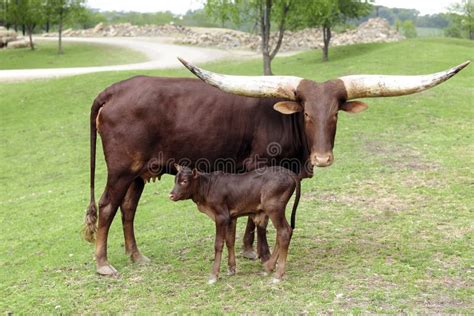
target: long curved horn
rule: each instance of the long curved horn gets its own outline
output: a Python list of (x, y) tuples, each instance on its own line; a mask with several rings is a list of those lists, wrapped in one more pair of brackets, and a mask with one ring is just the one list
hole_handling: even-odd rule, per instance
[(428, 75), (414, 76), (396, 76), (374, 75), (355, 75), (340, 77), (339, 79), (343, 81), (347, 92), (347, 100), (358, 98), (369, 97), (377, 97), (398, 96), (411, 94), (425, 90), (435, 86), (447, 80), (453, 76), (468, 65), (471, 61), (467, 61), (459, 65), (448, 70)]
[(179, 61), (194, 74), (205, 82), (226, 92), (244, 96), (257, 97), (278, 97), (292, 100), (296, 100), (296, 90), (302, 78), (291, 76), (235, 76), (219, 74), (208, 71), (195, 66), (178, 57)]

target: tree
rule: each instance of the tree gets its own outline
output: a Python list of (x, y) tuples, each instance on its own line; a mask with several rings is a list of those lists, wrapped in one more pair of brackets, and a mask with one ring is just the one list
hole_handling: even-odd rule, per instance
[[(261, 38), (261, 46), (263, 61), (263, 65), (264, 75), (272, 75), (271, 63), (274, 58), (280, 49), (286, 27), (286, 23), (290, 13), (294, 11), (294, 3), (298, 0), (207, 0), (206, 5), (206, 12), (221, 22), (223, 21), (230, 20), (237, 24), (244, 22), (244, 20), (253, 20), (258, 27)], [(273, 21), (277, 24), (277, 36), (274, 45), (271, 45), (271, 34)]]
[(413, 38), (417, 36), (416, 28), (415, 25), (412, 20), (406, 20), (402, 23), (401, 27), (402, 26), (404, 36), (408, 38)]
[(43, 20), (43, 0), (15, 0), (17, 1), (12, 1), (8, 4), (9, 6), (9, 20), (16, 25), (22, 25), (22, 26), (28, 35), (30, 44), (30, 47), (33, 51), (35, 48), (34, 43), (32, 37), (33, 32), (37, 25), (41, 24)]
[(369, 1), (372, 2), (372, 0), (307, 0), (304, 5), (298, 6), (299, 10), (298, 11), (302, 26), (309, 27), (321, 27), (323, 31), (323, 40), (324, 44), (323, 51), (323, 61), (328, 61), (329, 57), (329, 46), (332, 35), (331, 30), (337, 25), (346, 21), (347, 19), (360, 17), (370, 13), (372, 7)]
[(454, 4), (450, 7), (450, 24), (445, 33), (449, 36), (462, 37), (466, 37), (474, 41), (474, 0), (463, 0), (462, 2)]
[(83, 5), (85, 1), (83, 0), (47, 0), (46, 4), (47, 8), (46, 9), (53, 13), (52, 15), (58, 25), (58, 54), (63, 54), (62, 41), (62, 33), (64, 24), (67, 18), (71, 15), (80, 10)]

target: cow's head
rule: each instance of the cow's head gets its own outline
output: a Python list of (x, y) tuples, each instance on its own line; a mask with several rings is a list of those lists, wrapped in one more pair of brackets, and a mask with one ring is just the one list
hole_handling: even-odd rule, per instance
[(186, 67), (198, 77), (209, 84), (227, 92), (239, 95), (255, 97), (271, 97), (287, 99), (274, 105), (274, 109), (284, 114), (289, 115), (299, 112), (304, 113), (304, 129), (310, 152), (310, 159), (313, 166), (323, 167), (331, 165), (333, 161), (333, 150), (336, 131), (338, 112), (343, 111), (353, 113), (361, 112), (367, 108), (367, 104), (353, 99), (368, 97), (382, 97), (406, 95), (422, 91), (435, 86), (447, 80), (469, 64), (469, 61), (443, 72), (428, 75), (416, 76), (355, 75), (342, 77), (322, 83), (291, 76), (232, 76), (213, 73), (197, 67), (179, 58)]

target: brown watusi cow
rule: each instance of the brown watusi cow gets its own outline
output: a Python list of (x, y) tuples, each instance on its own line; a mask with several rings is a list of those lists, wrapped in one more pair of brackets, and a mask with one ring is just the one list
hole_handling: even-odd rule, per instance
[[(96, 232), (96, 256), (97, 273), (110, 276), (118, 271), (107, 261), (107, 241), (109, 228), (119, 206), (121, 210), (126, 252), (134, 262), (145, 262), (149, 260), (138, 251), (134, 231), (134, 216), (145, 182), (165, 174), (177, 174), (173, 166), (176, 162), (205, 171), (223, 170), (229, 172), (243, 172), (270, 165), (282, 165), (296, 173), (300, 179), (312, 176), (312, 166), (324, 167), (332, 164), (338, 111), (357, 113), (367, 108), (366, 104), (352, 99), (367, 97), (379, 97), (403, 95), (422, 91), (445, 81), (467, 66), (468, 62), (446, 71), (424, 76), (392, 76), (368, 75), (348, 76), (320, 83), (296, 77), (275, 76), (271, 77), (226, 76), (209, 72), (182, 61), (192, 71), (209, 84), (196, 79), (180, 78), (163, 78), (139, 76), (114, 84), (99, 94), (92, 105), (90, 120), (91, 158), (91, 190), (90, 203), (86, 213), (84, 235), (87, 240), (92, 241)], [(94, 191), (96, 132), (101, 135), (104, 154), (107, 166), (107, 182), (99, 203), (98, 224), (96, 229), (97, 213)], [(257, 251), (263, 262), (270, 256), (264, 230), (257, 228), (257, 236), (260, 240)], [(244, 240), (244, 250), (252, 252), (254, 223), (249, 219)]]

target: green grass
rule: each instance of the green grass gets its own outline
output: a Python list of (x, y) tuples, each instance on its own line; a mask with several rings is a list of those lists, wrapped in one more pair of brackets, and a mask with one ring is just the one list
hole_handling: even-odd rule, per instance
[[(290, 249), (286, 280), (277, 286), (271, 285), (269, 277), (261, 276), (261, 264), (238, 257), (236, 277), (223, 276), (214, 287), (206, 284), (213, 254), (214, 224), (190, 202), (172, 203), (166, 198), (172, 184), (172, 176), (164, 176), (161, 181), (147, 186), (140, 202), (136, 225), (139, 247), (153, 262), (146, 266), (133, 266), (124, 254), (120, 218), (117, 214), (109, 238), (109, 260), (122, 273), (116, 279), (96, 276), (92, 245), (80, 240), (80, 230), (89, 194), (89, 109), (94, 97), (109, 84), (137, 73), (130, 72), (94, 74), (62, 79), (0, 86), (1, 148), (0, 175), (2, 188), (0, 192), (0, 312), (12, 311), (17, 314), (166, 313), (238, 313), (279, 314), (334, 313), (471, 313), (474, 309), (474, 123), (473, 88), (474, 69), (472, 65), (446, 83), (423, 93), (405, 97), (368, 99), (369, 110), (356, 115), (340, 114), (335, 149), (336, 162), (329, 168), (316, 170), (315, 177), (304, 181), (297, 226)], [(311, 52), (275, 60), (274, 73), (296, 75), (320, 81), (343, 75), (360, 73), (421, 74), (443, 70), (474, 57), (474, 44), (468, 41), (445, 39), (418, 39), (397, 43), (348, 46), (330, 50), (330, 63), (320, 63), (320, 52)], [(209, 64), (208, 69), (235, 74), (260, 74), (260, 61)], [(99, 196), (105, 180), (105, 165), (99, 143), (96, 191)], [(154, 75), (191, 76), (184, 69), (149, 72)], [(236, 244), (240, 247), (244, 221), (240, 219)], [(269, 238), (274, 240), (274, 228), (269, 228)]]
[(6, 49), (0, 50), (0, 70), (11, 69), (55, 68), (74, 67), (97, 66), (124, 64), (146, 61), (146, 57), (142, 53), (129, 49), (110, 45), (106, 45), (86, 43), (79, 43), (63, 42), (64, 54), (58, 56), (57, 49), (57, 41), (37, 41), (36, 50), (32, 51), (30, 48), (16, 49)]
[(417, 36), (422, 37), (443, 37), (444, 35), (444, 29), (440, 28), (420, 27), (416, 27)]

